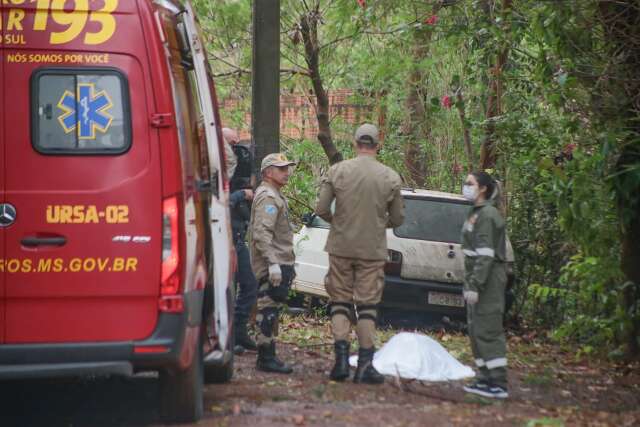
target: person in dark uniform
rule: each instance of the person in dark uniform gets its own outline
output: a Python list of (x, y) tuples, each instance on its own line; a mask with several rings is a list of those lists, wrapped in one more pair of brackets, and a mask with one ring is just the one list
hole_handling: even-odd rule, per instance
[(467, 176), (463, 189), (463, 196), (474, 203), (463, 226), (462, 235), (462, 247), (465, 258), (465, 274), (463, 295), (467, 305), (468, 328), (472, 351), (479, 371), (476, 383), (464, 387), (465, 391), (486, 397), (503, 399), (508, 397), (507, 384), (507, 371), (506, 342), (503, 325), (503, 316), (505, 304), (505, 288), (507, 279), (505, 221), (494, 204), (500, 199), (493, 194), (497, 187), (491, 176), (485, 172), (473, 172)]
[(251, 265), (249, 250), (245, 241), (248, 226), (251, 214), (251, 202), (253, 198), (252, 179), (253, 155), (248, 147), (239, 143), (236, 132), (225, 132), (225, 141), (231, 146), (235, 160), (235, 166), (230, 185), (230, 204), (233, 241), (237, 256), (238, 267), (236, 272), (235, 279), (237, 286), (237, 292), (234, 316), (235, 346), (234, 350), (236, 354), (241, 354), (246, 350), (257, 351), (257, 346), (254, 340), (248, 335), (247, 324), (251, 311), (257, 300), (257, 281), (252, 270)]

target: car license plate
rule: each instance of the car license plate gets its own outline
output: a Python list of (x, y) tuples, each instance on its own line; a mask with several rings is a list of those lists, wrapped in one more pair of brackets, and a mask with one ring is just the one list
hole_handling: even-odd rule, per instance
[(434, 292), (428, 292), (428, 303), (433, 305), (437, 305), (457, 307), (464, 307), (464, 301), (462, 296), (448, 293)]

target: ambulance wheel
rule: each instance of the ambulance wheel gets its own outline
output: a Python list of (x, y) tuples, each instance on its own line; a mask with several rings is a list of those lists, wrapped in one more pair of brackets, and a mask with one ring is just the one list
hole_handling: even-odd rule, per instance
[(190, 367), (184, 371), (172, 372), (174, 371), (161, 371), (159, 376), (160, 378), (160, 408), (163, 418), (168, 421), (175, 422), (183, 422), (188, 423), (198, 421), (203, 415), (203, 391), (204, 387), (203, 378), (203, 363), (202, 344), (199, 340), (197, 344), (197, 350)]

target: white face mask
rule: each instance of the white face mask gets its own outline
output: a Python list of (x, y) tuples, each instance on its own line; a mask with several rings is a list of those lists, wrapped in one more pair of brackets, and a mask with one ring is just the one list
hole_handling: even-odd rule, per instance
[(477, 197), (478, 193), (478, 190), (476, 186), (470, 185), (463, 185), (462, 192), (464, 198), (470, 201), (475, 201)]

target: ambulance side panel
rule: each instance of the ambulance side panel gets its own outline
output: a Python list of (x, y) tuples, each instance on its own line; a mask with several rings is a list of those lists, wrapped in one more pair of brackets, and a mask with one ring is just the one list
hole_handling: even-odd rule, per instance
[[(2, 156), (0, 160), (0, 203), (5, 204), (4, 184), (5, 180), (5, 161), (6, 157), (5, 148), (5, 129), (6, 131), (5, 112), (6, 110), (3, 104), (0, 110), (0, 152)], [(4, 343), (5, 323), (5, 279), (3, 269), (0, 269), (0, 344)], [(4, 24), (0, 28), (0, 100), (4, 100), (5, 74), (4, 67), (5, 63), (4, 38)], [(0, 227), (0, 262), (4, 263), (5, 258), (4, 253), (5, 243), (4, 245), (5, 234), (4, 227)], [(0, 19), (4, 18), (4, 7), (0, 2)]]
[[(22, 26), (33, 30), (45, 26), (51, 31), (24, 31), (25, 44), (5, 45), (2, 75), (5, 80), (2, 107), (5, 123), (2, 141), (11, 141), (4, 155), (5, 200), (17, 207), (17, 221), (5, 230), (4, 337), (7, 344), (124, 341), (144, 339), (152, 333), (157, 324), (162, 242), (162, 192), (158, 131), (149, 124), (155, 111), (149, 84), (152, 78), (144, 42), (144, 36), (135, 2), (119, 1), (117, 11), (77, 11), (72, 19), (68, 11), (40, 12), (32, 2), (20, 7), (25, 13)], [(114, 2), (105, 1), (105, 9)]]

